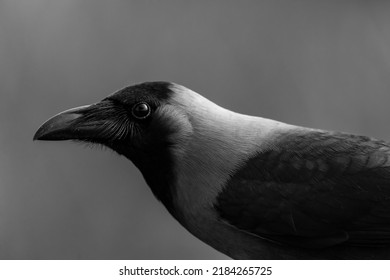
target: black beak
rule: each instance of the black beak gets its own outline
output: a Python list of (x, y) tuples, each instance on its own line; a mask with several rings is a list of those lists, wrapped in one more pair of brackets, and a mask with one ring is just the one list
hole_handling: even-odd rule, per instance
[(80, 125), (80, 121), (83, 117), (86, 112), (94, 105), (87, 105), (64, 111), (54, 116), (41, 125), (35, 134), (33, 140), (52, 140), (50, 141), (77, 139), (81, 137), (90, 131), (91, 131), (91, 126)]

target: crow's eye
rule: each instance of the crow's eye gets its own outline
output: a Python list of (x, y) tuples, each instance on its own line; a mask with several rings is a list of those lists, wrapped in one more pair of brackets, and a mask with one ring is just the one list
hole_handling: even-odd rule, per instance
[(148, 104), (144, 102), (140, 102), (140, 103), (135, 104), (132, 109), (132, 114), (135, 118), (139, 119), (143, 119), (147, 118), (150, 114), (151, 113), (151, 109), (149, 105)]

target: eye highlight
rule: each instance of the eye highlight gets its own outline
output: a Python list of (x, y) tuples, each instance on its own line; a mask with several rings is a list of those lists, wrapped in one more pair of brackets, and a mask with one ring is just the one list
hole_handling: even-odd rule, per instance
[(150, 114), (151, 113), (151, 109), (149, 105), (145, 102), (139, 102), (132, 107), (132, 114), (135, 118), (139, 119), (143, 119), (147, 118)]

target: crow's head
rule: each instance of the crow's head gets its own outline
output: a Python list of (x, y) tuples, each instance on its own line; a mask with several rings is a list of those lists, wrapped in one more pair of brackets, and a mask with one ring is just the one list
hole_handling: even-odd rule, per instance
[[(175, 164), (182, 162), (178, 157), (185, 154), (189, 143), (196, 143), (195, 130), (206, 131), (203, 127), (213, 123), (212, 118), (220, 107), (209, 101), (198, 94), (182, 86), (167, 82), (148, 82), (126, 87), (116, 92), (96, 103), (67, 110), (56, 115), (45, 122), (38, 130), (34, 136), (34, 140), (73, 140), (103, 145), (108, 147), (131, 160), (141, 171), (155, 194), (169, 209), (169, 199), (164, 200), (164, 196), (168, 196), (172, 193), (170, 189), (175, 178)], [(206, 133), (200, 132), (200, 137)]]
[[(56, 115), (45, 122), (38, 130), (34, 136), (34, 140), (74, 140), (105, 145), (110, 148), (136, 162), (141, 155), (143, 159), (148, 155), (154, 158), (159, 154), (181, 143), (191, 131), (191, 126), (186, 109), (180, 106), (175, 100), (178, 94), (186, 94), (182, 92), (178, 93), (175, 89), (184, 88), (169, 82), (149, 82), (126, 87), (105, 98), (100, 102), (67, 110)], [(182, 96), (182, 100), (187, 98)]]

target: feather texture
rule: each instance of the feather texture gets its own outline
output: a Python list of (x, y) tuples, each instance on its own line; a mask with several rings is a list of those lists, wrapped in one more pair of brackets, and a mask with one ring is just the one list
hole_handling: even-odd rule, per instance
[(323, 248), (345, 243), (356, 246), (384, 246), (390, 244), (390, 168), (389, 164), (390, 146), (385, 142), (366, 137), (337, 133), (300, 129), (293, 133), (280, 134), (274, 144), (265, 151), (256, 154), (236, 171), (217, 198), (215, 207), (222, 219), (239, 229), (277, 243), (309, 248)]

